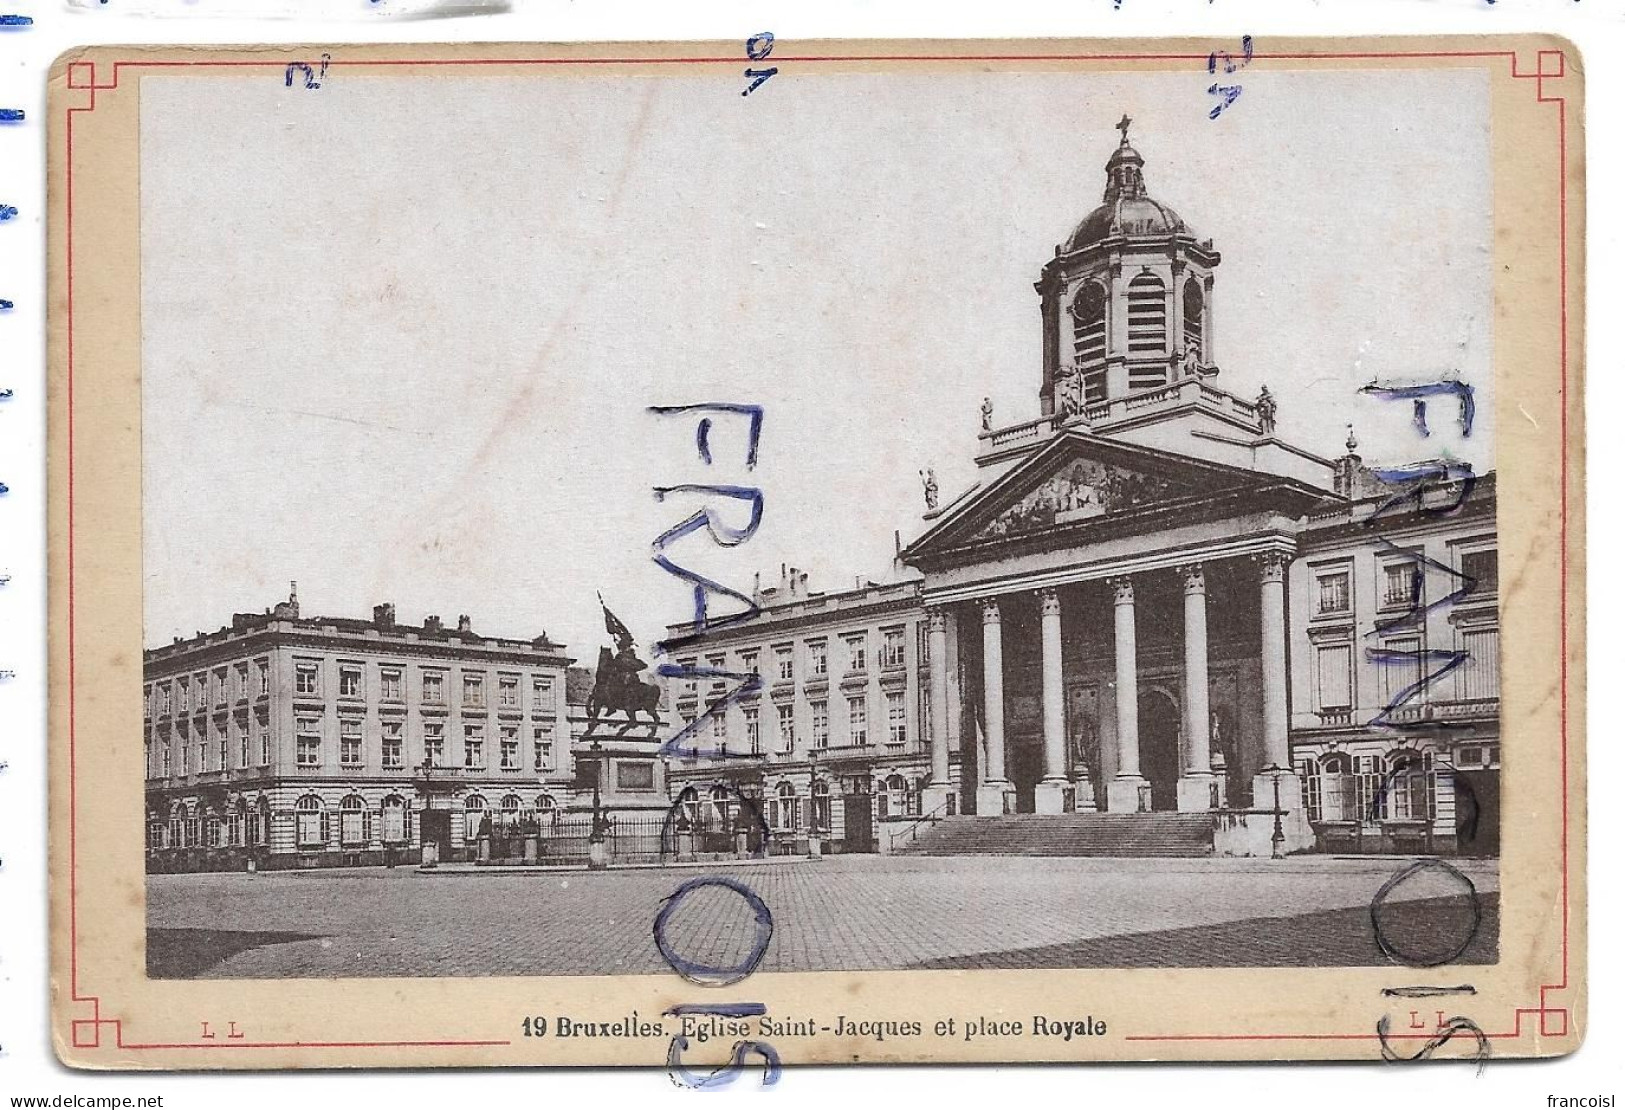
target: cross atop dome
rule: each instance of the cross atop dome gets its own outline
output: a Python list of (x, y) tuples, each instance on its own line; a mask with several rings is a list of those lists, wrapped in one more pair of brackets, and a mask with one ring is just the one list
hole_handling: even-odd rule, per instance
[(1128, 131), (1133, 119), (1125, 114), (1115, 126), (1121, 133), (1121, 139), (1120, 146), (1128, 146)]

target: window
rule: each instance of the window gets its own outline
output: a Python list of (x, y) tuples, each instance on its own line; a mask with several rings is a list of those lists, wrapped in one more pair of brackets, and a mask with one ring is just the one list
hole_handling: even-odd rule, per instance
[(828, 674), (828, 650), (827, 641), (821, 640), (808, 642), (809, 666), (810, 672), (813, 676), (822, 677)]
[(468, 707), (483, 708), (485, 704), (485, 695), (484, 674), (465, 672), (463, 676), (463, 705)]
[(1387, 816), (1396, 821), (1429, 822), (1435, 817), (1435, 777), (1432, 756), (1409, 751), (1402, 751), (1390, 756), (1386, 792)]
[(910, 809), (909, 803), (910, 793), (906, 779), (901, 774), (892, 774), (885, 779), (884, 788), (877, 798), (878, 816), (882, 818), (906, 816)]
[(485, 816), (486, 802), (482, 795), (475, 794), (469, 796), (464, 802), (465, 814), (465, 840), (471, 844), (478, 839)]
[(401, 669), (394, 667), (385, 667), (380, 669), (379, 680), (379, 696), (381, 701), (397, 702), (401, 701), (403, 686)]
[(301, 716), (296, 720), (296, 764), (303, 767), (313, 767), (321, 764), (321, 725), (319, 717)]
[(1355, 820), (1358, 812), (1351, 757), (1344, 753), (1335, 753), (1323, 757), (1319, 776), (1322, 816), (1325, 821), (1338, 822)]
[(556, 699), (553, 677), (540, 676), (533, 679), (533, 709), (541, 713), (552, 714), (556, 712)]
[(381, 760), (383, 768), (401, 768), (404, 764), (404, 726), (401, 720), (386, 720), (381, 723)]
[(800, 805), (793, 784), (786, 782), (779, 784), (774, 795), (768, 801), (768, 823), (773, 830), (783, 832), (792, 831), (800, 827)]
[(759, 677), (760, 650), (750, 650), (740, 652), (740, 667), (742, 671), (756, 677)]
[(711, 725), (710, 729), (712, 741), (715, 747), (719, 748), (726, 744), (727, 736), (727, 726), (726, 707), (715, 709), (710, 718)]
[(217, 768), (224, 771), (227, 767), (229, 762), (229, 740), (227, 726), (222, 722), (217, 722), (214, 728), (214, 735), (216, 740), (217, 754)]
[(1498, 699), (1499, 695), (1499, 633), (1497, 627), (1464, 629), (1461, 634), (1460, 649), (1467, 657), (1457, 671), (1458, 681), (1457, 690), (1460, 699), (1470, 701)]
[(795, 676), (793, 647), (788, 646), (775, 647), (776, 677), (778, 681), (793, 681)]
[(422, 676), (422, 702), (430, 704), (443, 704), (445, 699), (444, 687), (446, 678), (442, 672), (434, 671), (425, 671)]
[(246, 719), (241, 719), (237, 725), (239, 742), (238, 761), (238, 769), (246, 769), (250, 764), (251, 738)]
[(256, 715), (255, 728), (259, 742), (259, 766), (267, 766), (271, 763), (270, 742), (270, 734), (267, 714), (261, 713)]
[(867, 705), (866, 698), (862, 696), (848, 697), (848, 742), (853, 745), (864, 745), (868, 743), (867, 732)]
[(499, 679), (499, 695), (498, 704), (500, 708), (517, 708), (519, 704), (518, 683), (518, 676), (501, 675)]
[(1317, 590), (1316, 615), (1344, 614), (1350, 612), (1350, 575), (1347, 570), (1316, 575)]
[(171, 686), (167, 683), (159, 687), (159, 716), (166, 716), (170, 714), (171, 710)]
[(1384, 607), (1401, 607), (1421, 604), (1423, 585), (1423, 576), (1416, 563), (1407, 561), (1383, 566), (1383, 588), (1382, 603)]
[(1105, 365), (1107, 350), (1106, 292), (1100, 284), (1092, 281), (1083, 285), (1074, 297), (1070, 311), (1073, 318), (1073, 361), (1084, 375), (1085, 401), (1090, 403), (1106, 399)]
[(256, 662), (256, 676), (257, 696), (262, 697), (268, 696), (270, 692), (269, 665), (268, 661), (261, 660)]
[[(1164, 282), (1155, 274), (1143, 271), (1128, 284), (1127, 299), (1128, 350), (1129, 356), (1140, 355), (1163, 356), (1167, 354), (1167, 302)], [(1166, 381), (1165, 373), (1158, 371), (1157, 382)]]
[(819, 699), (810, 701), (812, 735), (811, 733), (812, 746), (816, 749), (828, 748), (829, 742), (829, 717), (827, 700)]
[(144, 739), (144, 772), (146, 778), (151, 779), (154, 775), (153, 748), (153, 741), (150, 735)]
[(240, 702), (249, 699), (249, 689), (248, 668), (246, 663), (240, 663), (234, 667), (235, 700)]
[(1317, 671), (1319, 690), (1319, 704), (1322, 711), (1346, 709), (1352, 707), (1351, 680), (1352, 646), (1346, 643), (1321, 645), (1317, 650)]
[(789, 704), (776, 705), (777, 717), (777, 731), (778, 751), (786, 753), (793, 752), (795, 743), (794, 706)]
[(519, 749), (519, 729), (515, 726), (503, 726), (500, 730), (500, 767), (505, 770), (517, 770), (521, 768)]
[(161, 751), (161, 765), (162, 775), (167, 778), (171, 773), (171, 745), (166, 741), (163, 745)]
[(1204, 300), (1201, 283), (1195, 278), (1190, 278), (1184, 283), (1182, 295), (1183, 335), (1183, 346), (1188, 349), (1193, 347), (1200, 357), (1203, 347)]
[(224, 668), (219, 668), (214, 672), (212, 681), (214, 693), (214, 705), (219, 706), (226, 705), (229, 699), (228, 670)]
[(360, 698), (362, 694), (362, 670), (360, 666), (341, 665), (339, 669), (339, 696), (343, 698)]
[(480, 724), (466, 724), (464, 728), (464, 768), (483, 768), (485, 763), (484, 756), (484, 726)]
[(298, 800), (295, 807), (296, 819), (296, 837), (298, 845), (302, 847), (322, 846), (325, 841), (323, 814), (320, 800), (315, 795), (306, 795)]
[(748, 749), (753, 754), (761, 754), (759, 708), (755, 705), (743, 707), (743, 714), (745, 733)]
[(445, 753), (444, 722), (424, 722), (424, 743), (425, 757), (433, 768), (446, 766)]
[(352, 794), (342, 801), (340, 807), (341, 844), (348, 846), (364, 845), (367, 841), (365, 804), (359, 796)]
[(189, 680), (182, 679), (177, 684), (177, 704), (176, 708), (178, 713), (185, 714), (190, 708), (191, 689)]
[(381, 839), (387, 843), (400, 843), (407, 840), (405, 815), (406, 811), (404, 800), (400, 796), (392, 795), (384, 799), (381, 809)]
[(319, 671), (319, 664), (312, 662), (298, 662), (295, 666), (295, 693), (304, 696), (319, 696), (320, 692)]
[(1352, 818), (1366, 824), (1387, 817), (1387, 796), (1382, 792), (1383, 780), (1383, 768), (1379, 757), (1372, 755), (1355, 756), (1356, 809)]
[(1464, 580), (1456, 588), (1465, 589), (1472, 595), (1495, 595), (1498, 591), (1498, 554), (1496, 549), (1461, 553), (1460, 572)]
[(844, 637), (847, 656), (847, 673), (865, 672), (867, 665), (866, 653), (867, 647), (867, 636), (864, 632)]
[(892, 628), (882, 631), (881, 664), (882, 669), (902, 668), (905, 664), (904, 630), (900, 628)]
[(1405, 691), (1422, 682), (1424, 675), (1419, 638), (1412, 636), (1383, 641), (1382, 648), (1391, 655), (1377, 663), (1380, 674), (1380, 694), (1383, 706), (1393, 706), (1394, 714), (1402, 714), (1407, 708), (1418, 707), (1427, 700), (1428, 688), (1424, 686), (1415, 689), (1406, 696)]
[(355, 767), (362, 764), (362, 721), (354, 718), (346, 718), (340, 720), (340, 764), (349, 767)]
[(893, 745), (905, 744), (907, 739), (906, 703), (903, 692), (887, 692), (886, 699), (888, 742)]
[[(680, 690), (680, 696), (687, 697), (693, 697), (697, 695), (697, 679), (689, 677), (683, 680)], [(684, 659), (677, 659), (677, 666), (685, 673), (690, 673), (695, 669), (697, 662), (696, 658), (692, 657)]]
[(554, 733), (552, 725), (538, 725), (533, 727), (533, 751), (534, 769), (538, 771), (550, 771), (554, 769), (553, 750)]

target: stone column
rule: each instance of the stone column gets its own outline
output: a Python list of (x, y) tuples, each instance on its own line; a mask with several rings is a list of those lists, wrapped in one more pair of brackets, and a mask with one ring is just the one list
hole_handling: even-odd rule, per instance
[(1118, 762), (1116, 775), (1107, 785), (1108, 812), (1138, 812), (1140, 807), (1140, 788), (1147, 783), (1141, 774), (1138, 729), (1138, 692), (1133, 581), (1128, 575), (1108, 580), (1115, 594), (1115, 686)]
[(950, 792), (949, 773), (948, 724), (949, 720), (947, 626), (946, 616), (938, 605), (927, 607), (927, 646), (930, 672), (929, 679), (930, 730), (929, 741), (931, 774), (922, 799), (922, 812), (929, 813), (944, 805)]
[(979, 816), (996, 816), (1004, 813), (1005, 795), (1010, 785), (1005, 777), (1004, 711), (1001, 614), (998, 599), (989, 597), (982, 604), (983, 632), (983, 653), (984, 729), (986, 756), (977, 793), (977, 812)]
[(1275, 769), (1280, 767), (1280, 797), (1283, 810), (1302, 811), (1301, 785), (1291, 762), (1288, 731), (1287, 656), (1285, 617), (1285, 580), (1289, 557), (1281, 552), (1266, 552), (1256, 558), (1260, 569), (1261, 670), (1263, 740), (1263, 767), (1253, 778), (1253, 804), (1256, 809), (1273, 806)]
[(1184, 590), (1184, 734), (1184, 764), (1178, 787), (1178, 808), (1182, 811), (1204, 811), (1214, 807), (1213, 788), (1217, 781), (1211, 769), (1208, 650), (1205, 574), (1201, 564), (1180, 567)]
[(1042, 718), (1044, 763), (1043, 776), (1035, 791), (1035, 811), (1039, 813), (1059, 813), (1063, 811), (1064, 791), (1068, 785), (1061, 607), (1059, 595), (1055, 588), (1039, 590), (1041, 614)]

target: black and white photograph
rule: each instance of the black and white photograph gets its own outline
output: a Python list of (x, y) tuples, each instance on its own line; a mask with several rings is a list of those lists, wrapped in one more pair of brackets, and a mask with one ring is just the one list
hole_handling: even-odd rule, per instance
[[(147, 974), (159, 979), (653, 974), (667, 969), (643, 912), (688, 876), (732, 876), (775, 910), (762, 971), (1381, 966), (1396, 948), (1423, 963), (1495, 964), (1502, 794), (1489, 81), (1477, 70), (1313, 71), (1251, 71), (1235, 104), (1189, 73), (818, 74), (723, 101), (713, 79), (326, 78), (308, 97), (259, 79), (148, 76), (140, 107), (145, 829)], [(667, 933), (704, 964), (732, 967), (755, 943), (720, 886), (673, 905)]]

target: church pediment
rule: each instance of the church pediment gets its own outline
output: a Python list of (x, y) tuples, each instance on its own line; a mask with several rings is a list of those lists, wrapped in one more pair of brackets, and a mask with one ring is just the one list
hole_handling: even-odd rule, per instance
[(903, 554), (905, 561), (913, 562), (961, 549), (1062, 533), (1072, 536), (1117, 528), (1164, 527), (1167, 513), (1205, 512), (1222, 502), (1255, 501), (1253, 494), (1268, 497), (1265, 490), (1292, 487), (1291, 503), (1322, 496), (1291, 480), (1170, 452), (1070, 431), (1057, 438), (938, 522)]
[(1119, 513), (1141, 506), (1198, 492), (1194, 484), (1166, 476), (1086, 458), (1065, 459), (1048, 477), (987, 520), (969, 537), (974, 541), (1012, 536)]

